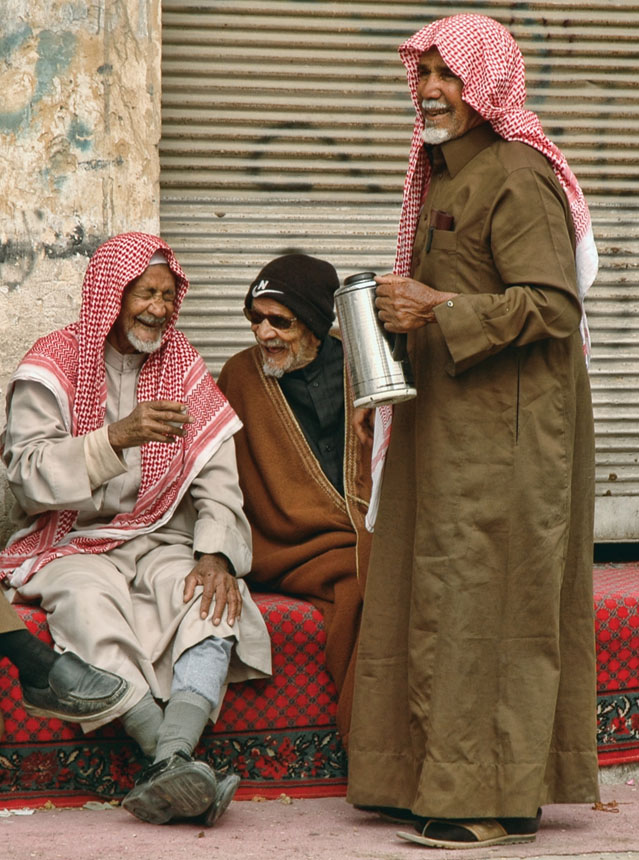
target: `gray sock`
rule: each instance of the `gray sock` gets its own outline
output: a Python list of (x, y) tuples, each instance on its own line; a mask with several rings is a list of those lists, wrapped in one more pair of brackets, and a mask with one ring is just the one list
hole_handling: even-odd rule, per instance
[(171, 694), (164, 713), (164, 719), (158, 735), (155, 761), (160, 761), (181, 750), (191, 754), (198, 742), (212, 711), (217, 707), (228, 672), (234, 640), (211, 636), (186, 650), (175, 663)]
[(172, 694), (165, 708), (163, 721), (159, 731), (155, 757), (156, 762), (167, 758), (178, 751), (185, 751), (190, 755), (197, 744), (211, 713), (211, 703), (201, 695), (187, 690), (182, 690)]
[(126, 733), (136, 741), (147, 756), (153, 757), (155, 753), (159, 731), (163, 721), (163, 710), (154, 699), (148, 690), (141, 700), (120, 718)]

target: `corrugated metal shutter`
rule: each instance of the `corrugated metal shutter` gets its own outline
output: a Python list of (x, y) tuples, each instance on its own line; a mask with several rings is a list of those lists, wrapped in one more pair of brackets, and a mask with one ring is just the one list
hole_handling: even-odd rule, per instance
[(247, 284), (268, 259), (294, 249), (331, 259), (341, 277), (363, 269), (389, 271), (394, 260), (395, 236), (413, 114), (396, 48), (401, 41), (429, 20), (462, 11), (482, 12), (502, 21), (516, 37), (526, 58), (529, 106), (539, 114), (547, 132), (563, 148), (589, 199), (601, 260), (600, 275), (587, 300), (593, 340), (592, 380), (597, 432), (597, 536), (599, 540), (639, 539), (639, 241), (637, 237), (639, 122), (636, 109), (639, 80), (639, 2), (548, 1), (514, 2), (344, 2), (289, 0), (230, 0), (226, 2), (163, 0), (163, 134), (161, 144), (161, 229), (185, 265), (193, 285), (182, 315), (182, 327), (205, 356), (214, 375), (229, 356), (252, 341), (240, 309)]

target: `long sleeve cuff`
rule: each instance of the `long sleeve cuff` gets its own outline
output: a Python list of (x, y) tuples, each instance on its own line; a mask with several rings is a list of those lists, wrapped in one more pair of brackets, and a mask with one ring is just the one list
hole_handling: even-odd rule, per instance
[(497, 350), (490, 342), (484, 330), (482, 323), (473, 306), (472, 297), (461, 295), (442, 303), (435, 308), (434, 312), (452, 360), (446, 369), (453, 377)]
[(110, 480), (126, 472), (127, 468), (123, 458), (119, 457), (111, 446), (108, 437), (108, 427), (105, 425), (83, 437), (85, 461), (92, 491), (106, 483)]
[(236, 576), (241, 577), (247, 574), (251, 568), (252, 558), (251, 550), (242, 539), (237, 530), (210, 519), (200, 519), (196, 522), (194, 531), (193, 548), (194, 553), (205, 554), (221, 553), (226, 556), (232, 566)]

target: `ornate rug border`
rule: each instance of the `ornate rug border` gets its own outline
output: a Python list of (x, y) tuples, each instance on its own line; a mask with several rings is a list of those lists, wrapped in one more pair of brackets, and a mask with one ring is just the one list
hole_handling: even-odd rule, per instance
[[(346, 780), (346, 756), (336, 728), (300, 731), (282, 730), (260, 733), (206, 734), (194, 754), (221, 772), (231, 769), (242, 778), (241, 793), (246, 796), (260, 795), (273, 796), (284, 793), (294, 796), (327, 796), (327, 790), (343, 796)], [(136, 744), (125, 738), (93, 738), (58, 741), (56, 745), (24, 743), (0, 747), (0, 803), (15, 799), (60, 798), (87, 795), (97, 796), (105, 800), (118, 800), (131, 789), (145, 762)]]

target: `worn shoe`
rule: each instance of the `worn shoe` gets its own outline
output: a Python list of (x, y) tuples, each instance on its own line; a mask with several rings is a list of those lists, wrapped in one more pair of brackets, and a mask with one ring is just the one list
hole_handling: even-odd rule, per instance
[(201, 815), (215, 802), (217, 795), (217, 781), (213, 770), (203, 761), (195, 761), (186, 752), (180, 751), (165, 759), (152, 765), (144, 771), (136, 785), (122, 801), (122, 807), (141, 820), (155, 824), (163, 824), (175, 818), (189, 818)]
[(206, 811), (203, 821), (205, 827), (212, 827), (227, 809), (240, 783), (240, 777), (235, 774), (225, 774), (215, 771), (217, 783), (217, 787), (215, 799), (211, 805)]
[(44, 688), (26, 686), (22, 688), (25, 710), (32, 715), (48, 717), (54, 717), (73, 722), (80, 722), (109, 716), (133, 691), (128, 682), (119, 676), (97, 668), (87, 663), (71, 652), (66, 652), (58, 656), (48, 675), (49, 685)]

